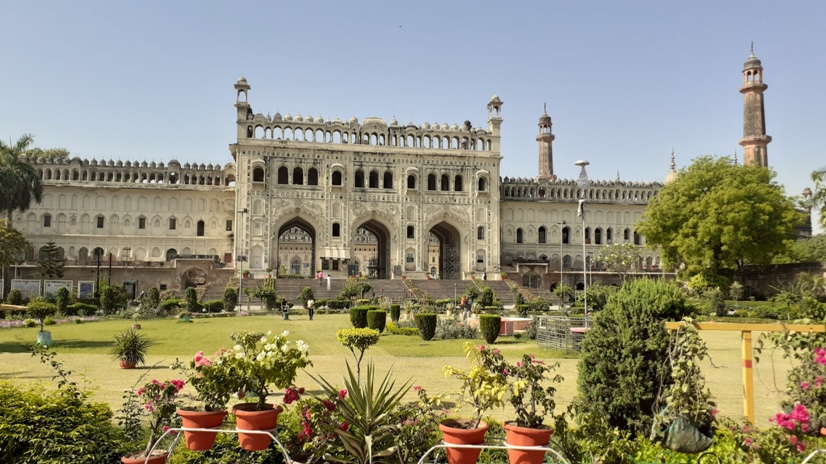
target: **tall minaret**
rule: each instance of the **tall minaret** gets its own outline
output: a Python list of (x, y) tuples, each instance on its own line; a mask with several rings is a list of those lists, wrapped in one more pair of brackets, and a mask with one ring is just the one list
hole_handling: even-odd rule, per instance
[(552, 124), (551, 117), (547, 114), (547, 110), (545, 105), (543, 114), (539, 119), (538, 128), (539, 126), (539, 133), (535, 139), (539, 144), (539, 167), (537, 179), (546, 179), (550, 180), (555, 179), (553, 168), (553, 160), (552, 143), (556, 137), (552, 133)]
[(739, 90), (744, 96), (744, 131), (743, 136), (738, 143), (744, 148), (743, 157), (743, 165), (757, 165), (763, 167), (768, 167), (767, 146), (773, 139), (766, 134), (765, 115), (763, 92), (769, 87), (763, 81), (761, 61), (754, 56), (753, 45), (750, 56), (745, 62), (743, 72), (743, 84)]

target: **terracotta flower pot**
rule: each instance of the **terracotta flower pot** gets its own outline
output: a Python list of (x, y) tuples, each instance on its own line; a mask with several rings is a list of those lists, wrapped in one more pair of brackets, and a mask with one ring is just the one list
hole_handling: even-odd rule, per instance
[[(251, 430), (270, 431), (276, 427), (278, 415), (284, 410), (281, 406), (274, 407), (270, 404), (265, 405), (269, 408), (259, 411), (255, 410), (255, 403), (244, 403), (233, 406), (233, 413), (236, 417), (237, 430)], [(238, 433), (239, 445), (244, 449), (250, 451), (260, 451), (265, 449), (269, 446), (271, 439), (267, 434), (252, 434)]]
[(166, 463), (168, 456), (168, 452), (165, 450), (154, 450), (148, 460), (147, 460), (143, 452), (133, 453), (127, 455), (121, 458), (121, 462), (124, 464), (162, 464)]
[(136, 366), (136, 364), (123, 359), (119, 359), (119, 367), (122, 369), (134, 369)]
[[(211, 411), (191, 411), (178, 409), (177, 413), (182, 419), (182, 426), (185, 428), (215, 428), (220, 427), (223, 422), (224, 418), (227, 414), (227, 410)], [(211, 449), (217, 436), (217, 432), (196, 432), (184, 431), (184, 436), (188, 450), (201, 451)]]
[[(446, 419), (438, 425), (443, 434), (443, 439), (446, 444), (479, 445), (484, 442), (485, 435), (490, 426), (484, 421), (480, 423), (478, 428), (467, 428), (469, 420)], [(472, 464), (476, 463), (481, 452), (480, 448), (451, 448), (447, 447), (446, 452), (449, 464)]]
[[(550, 427), (542, 429), (529, 428), (516, 426), (514, 422), (507, 422), (503, 425), (506, 432), (506, 444), (516, 446), (544, 446), (548, 445), (553, 431)], [(546, 451), (534, 451), (513, 449), (509, 449), (508, 452), (510, 464), (541, 464), (544, 460)]]

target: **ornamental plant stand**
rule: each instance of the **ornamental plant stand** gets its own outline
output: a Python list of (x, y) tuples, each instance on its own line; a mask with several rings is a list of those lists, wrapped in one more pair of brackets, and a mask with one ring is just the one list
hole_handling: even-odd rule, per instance
[[(300, 464), (291, 458), (277, 436), (277, 428), (269, 430), (252, 430), (222, 429), (206, 428), (202, 429), (198, 428), (178, 427), (174, 428), (170, 428), (164, 432), (158, 440), (155, 446), (162, 441), (165, 436), (169, 434), (173, 434), (174, 438), (165, 455), (167, 459), (171, 456), (179, 439), (182, 434), (179, 432), (196, 432), (225, 433), (238, 434), (242, 433), (248, 435), (262, 435), (269, 440), (274, 441), (282, 452), (285, 464)], [(149, 464), (153, 462), (148, 457), (144, 464)], [(155, 450), (154, 446), (150, 451), (150, 456)]]
[(470, 445), (452, 444), (443, 442), (440, 444), (435, 445), (425, 452), (418, 462), (418, 464), (424, 464), (428, 462), (428, 457), (433, 454), (433, 463), (439, 462), (439, 454), (441, 450), (450, 451), (451, 449), (455, 450), (464, 449), (470, 450), (471, 449), (476, 450), (479, 454), (483, 450), (489, 449), (502, 450), (517, 450), (550, 453), (556, 458), (554, 462), (562, 464), (572, 464), (565, 459), (563, 455), (554, 449), (547, 446), (521, 446), (505, 444), (501, 442), (487, 442), (479, 444)]

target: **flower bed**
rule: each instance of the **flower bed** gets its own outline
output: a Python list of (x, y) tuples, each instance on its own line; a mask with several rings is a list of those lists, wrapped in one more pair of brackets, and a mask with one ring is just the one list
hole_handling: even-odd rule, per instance
[[(54, 319), (55, 324), (78, 323), (94, 322), (100, 319), (96, 316), (86, 316), (82, 317), (74, 316), (72, 317)], [(26, 327), (25, 319), (18, 319), (8, 320), (4, 319), (0, 321), (0, 329), (9, 329), (22, 327)]]

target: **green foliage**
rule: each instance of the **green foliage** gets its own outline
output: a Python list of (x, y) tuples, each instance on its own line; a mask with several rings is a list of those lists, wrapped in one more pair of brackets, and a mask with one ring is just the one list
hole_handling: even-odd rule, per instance
[(273, 310), (277, 305), (277, 295), (275, 289), (267, 283), (272, 281), (272, 279), (266, 279), (261, 286), (245, 289), (250, 297), (259, 299), (262, 306), (269, 310)]
[(44, 331), (43, 326), (46, 318), (56, 313), (57, 309), (57, 306), (42, 299), (34, 298), (27, 304), (27, 313), (40, 324), (40, 332)]
[(637, 224), (637, 231), (645, 236), (650, 247), (660, 247), (662, 259), (666, 267), (675, 268), (684, 265), (679, 274), (685, 279), (700, 273), (713, 278), (719, 276), (729, 279), (744, 263), (769, 264), (774, 256), (786, 252), (795, 236), (795, 227), (802, 222), (802, 214), (795, 211), (793, 203), (784, 193), (783, 188), (772, 181), (774, 173), (762, 167), (751, 165), (737, 165), (729, 158), (700, 157), (690, 166), (682, 170), (677, 179), (649, 201), (642, 221)]
[(414, 327), (399, 327), (392, 322), (388, 322), (386, 325), (387, 332), (394, 335), (416, 336), (420, 335), (419, 329)]
[(744, 296), (744, 290), (743, 285), (738, 282), (732, 282), (729, 288), (729, 296), (732, 300), (737, 301), (741, 300)]
[[(28, 210), (32, 202), (39, 204), (42, 198), (43, 186), (38, 172), (30, 162), (22, 156), (29, 151), (34, 139), (31, 134), (24, 134), (13, 144), (0, 140), (0, 183), (3, 187), (0, 191), (0, 212), (6, 212), (10, 223), (13, 210), (24, 212)], [(0, 236), (0, 243), (4, 238)]]
[[(355, 328), (351, 329), (342, 329), (337, 332), (337, 340), (344, 346), (350, 350), (356, 361), (357, 371), (360, 378), (360, 364), (363, 358), (365, 351), (371, 346), (375, 345), (379, 341), (380, 335), (380, 331), (370, 328)], [(358, 349), (358, 354), (355, 353)]]
[(98, 307), (97, 306), (83, 303), (74, 303), (69, 305), (68, 304), (66, 311), (63, 313), (68, 316), (73, 316), (80, 315), (80, 316), (93, 314), (97, 311)]
[(479, 300), (480, 305), (485, 306), (483, 307), (493, 306), (494, 294), (493, 290), (486, 286), (483, 291)]
[(67, 315), (68, 308), (71, 298), (71, 294), (68, 288), (62, 286), (57, 292), (56, 299), (56, 303), (57, 309), (60, 314)]
[(149, 308), (153, 309), (155, 308), (159, 308), (160, 304), (160, 293), (157, 287), (150, 287), (146, 292), (141, 299), (141, 305), (145, 308)]
[(563, 376), (552, 373), (561, 366), (558, 362), (553, 364), (546, 364), (542, 361), (538, 360), (531, 354), (523, 354), (522, 360), (514, 365), (507, 364), (507, 376), (511, 381), (510, 396), (509, 400), (515, 411), (516, 426), (532, 428), (542, 428), (546, 416), (553, 415), (555, 404), (554, 396), (557, 389), (551, 384), (564, 382)]
[(56, 323), (56, 321), (50, 316), (48, 316), (44, 319), (43, 324), (46, 325), (55, 325)]
[(185, 297), (186, 309), (191, 312), (197, 312), (201, 309), (200, 305), (198, 301), (197, 292), (194, 287), (188, 287), (185, 291)]
[(818, 234), (808, 238), (800, 238), (793, 243), (787, 253), (775, 259), (774, 263), (818, 263), (826, 261), (826, 234)]
[[(350, 425), (344, 430), (344, 426), (335, 430), (354, 463), (361, 464), (369, 464), (380, 458), (395, 454), (394, 439), (398, 424), (393, 419), (392, 413), (409, 389), (409, 380), (396, 389), (391, 368), (378, 384), (373, 363), (368, 363), (366, 379), (362, 384), (359, 374), (354, 374), (348, 362), (347, 366), (348, 374), (344, 379), (344, 389), (348, 394), (338, 402), (337, 409), (343, 421)], [(322, 377), (317, 378), (312, 376), (327, 396), (340, 398), (339, 390)]]
[(530, 306), (525, 304), (517, 304), (514, 309), (516, 310), (518, 316), (523, 318), (528, 316), (528, 313), (530, 309)]
[(716, 288), (707, 291), (706, 294), (709, 300), (711, 313), (719, 317), (726, 316), (727, 312), (723, 295), (721, 290)]
[(38, 324), (38, 322), (32, 319), (26, 319), (24, 322), (25, 327), (29, 328), (36, 327)]
[(401, 310), (401, 306), (398, 304), (391, 304), (390, 307), (390, 311), (391, 321), (394, 322), (398, 322), (400, 318)]
[(440, 421), (447, 415), (441, 407), (441, 396), (430, 398), (424, 389), (419, 387), (414, 387), (418, 392), (419, 401), (397, 406), (392, 412), (391, 423), (398, 424), (395, 436), (396, 454), (399, 464), (410, 464), (418, 461), (421, 456), (441, 440), (441, 433), (438, 426)]
[[(462, 385), (460, 391), (460, 401), (471, 407), (475, 411), (470, 428), (477, 428), (484, 412), (496, 407), (504, 407), (504, 398), (508, 390), (507, 381), (500, 369), (495, 369), (487, 363), (486, 355), (491, 355), (492, 351), (488, 350), (483, 353), (484, 347), (476, 346), (472, 341), (468, 341), (463, 344), (463, 350), (471, 365), (471, 369), (467, 372), (451, 366), (444, 366), (443, 371), (445, 377), (452, 377), (458, 379)], [(501, 366), (501, 357), (496, 360)]]
[(435, 337), (440, 340), (459, 339), (479, 339), (479, 331), (476, 327), (472, 327), (466, 324), (462, 324), (451, 318), (447, 318), (442, 320), (438, 320), (436, 330)]
[[(27, 254), (32, 252), (33, 248), (22, 233), (13, 227), (10, 222), (0, 220), (0, 269), (14, 264), (18, 264), (23, 262)], [(2, 205), (2, 196), (0, 196), (0, 205)], [(1, 206), (0, 211), (4, 211)], [(14, 305), (20, 303), (10, 303)]]
[(589, 311), (601, 311), (607, 303), (609, 297), (618, 290), (618, 287), (603, 284), (598, 282), (588, 286), (586, 290), (588, 302)]
[(367, 327), (375, 330), (381, 333), (385, 330), (386, 320), (387, 313), (383, 310), (369, 310), (367, 313)]
[(819, 169), (812, 172), (811, 177), (815, 184), (815, 189), (811, 199), (813, 207), (820, 207), (821, 225), (826, 228), (826, 166)]
[(366, 278), (348, 278), (345, 284), (342, 288), (338, 296), (339, 299), (351, 299), (360, 298), (372, 289), (372, 286)]
[(472, 298), (475, 300), (479, 298), (480, 292), (479, 294), (479, 289), (474, 285), (467, 285), (464, 287), (464, 291), (462, 295), (463, 296), (468, 298)]
[(559, 298), (560, 298), (561, 302), (572, 302), (574, 298), (576, 293), (573, 287), (567, 284), (561, 283), (554, 289), (552, 293)]
[(159, 307), (165, 312), (168, 313), (175, 312), (185, 305), (182, 299), (176, 298), (170, 298), (164, 300), (159, 303)]
[(421, 338), (426, 341), (432, 340), (434, 337), (437, 324), (437, 315), (434, 313), (418, 313), (413, 316), (420, 334)]
[(236, 289), (232, 287), (227, 287), (224, 291), (222, 296), (223, 308), (224, 311), (229, 312), (233, 311), (238, 303), (238, 293)]
[(538, 321), (537, 317), (533, 317), (531, 321), (528, 325), (525, 330), (525, 334), (528, 338), (532, 340), (536, 340), (538, 332)]
[(368, 326), (367, 315), (368, 311), (376, 309), (376, 306), (358, 306), (349, 308), (350, 317), (350, 321), (354, 328), (365, 328)]
[(224, 300), (210, 300), (202, 303), (201, 304), (202, 309), (206, 309), (210, 313), (214, 313), (221, 312), (224, 307)]
[(119, 308), (125, 307), (126, 303), (126, 295), (124, 291), (117, 287), (106, 285), (102, 285), (100, 292), (100, 307), (106, 315), (113, 314)]
[(675, 284), (660, 280), (640, 279), (626, 282), (620, 290), (611, 296), (603, 311), (597, 313), (581, 345), (582, 349), (578, 366), (578, 395), (576, 402), (583, 413), (592, 413), (603, 418), (611, 426), (637, 434), (641, 434), (650, 429), (653, 403), (660, 388), (669, 388), (670, 368), (667, 361), (669, 339), (663, 321), (681, 319), (686, 311), (684, 298)]
[(595, 258), (595, 261), (603, 264), (607, 271), (616, 273), (625, 281), (627, 275), (634, 267), (638, 265), (642, 256), (639, 246), (632, 243), (618, 243), (601, 247)]
[(111, 351), (113, 358), (117, 360), (121, 360), (136, 365), (145, 364), (145, 358), (151, 345), (150, 341), (145, 335), (133, 328), (129, 328), (117, 333), (114, 337), (114, 346)]
[(64, 275), (64, 259), (60, 257), (60, 251), (54, 241), (50, 241), (40, 249), (37, 264), (37, 275), (41, 278), (45, 279), (62, 278)]
[(499, 335), (501, 328), (501, 316), (490, 314), (481, 314), (479, 317), (479, 326), (481, 334), (487, 343), (494, 344)]
[(23, 296), (19, 289), (11, 289), (8, 294), (6, 300), (8, 304), (17, 305), (22, 305), (23, 301)]
[(298, 301), (300, 301), (303, 307), (307, 308), (307, 302), (310, 300), (314, 300), (314, 292), (310, 286), (305, 286), (300, 292), (297, 296)]

